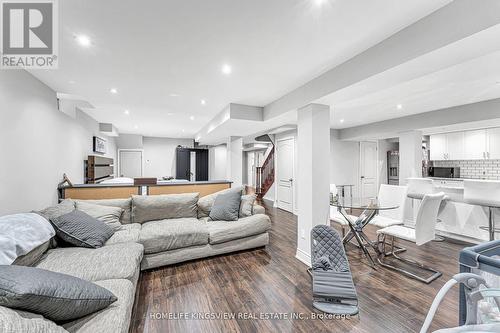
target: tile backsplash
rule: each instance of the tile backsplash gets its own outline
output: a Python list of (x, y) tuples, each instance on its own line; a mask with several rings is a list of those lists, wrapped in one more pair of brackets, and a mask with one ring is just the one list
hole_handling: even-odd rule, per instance
[(500, 180), (500, 160), (445, 160), (441, 161), (433, 161), (433, 167), (460, 167), (460, 178), (482, 179), (495, 180)]

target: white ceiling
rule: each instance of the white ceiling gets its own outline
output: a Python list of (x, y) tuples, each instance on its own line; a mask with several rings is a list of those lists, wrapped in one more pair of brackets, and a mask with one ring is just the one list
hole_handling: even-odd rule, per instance
[[(446, 4), (452, 0), (377, 0), (363, 1), (341, 0), (324, 0), (322, 6), (317, 6), (318, 0), (152, 0), (145, 2), (134, 0), (73, 0), (60, 2), (60, 53), (58, 70), (39, 70), (30, 72), (56, 91), (83, 96), (97, 108), (85, 110), (98, 121), (114, 123), (122, 133), (133, 133), (151, 136), (191, 137), (229, 103), (235, 103), (262, 106), (377, 43)], [(77, 34), (87, 34), (93, 42), (89, 48), (83, 48), (74, 40)], [(231, 75), (225, 76), (220, 72), (224, 63), (230, 64), (233, 70)], [(360, 100), (357, 109), (366, 107), (368, 100)], [(356, 106), (346, 103), (343, 108), (347, 112)], [(110, 88), (117, 88), (118, 94), (110, 94)], [(378, 104), (384, 97), (380, 96), (373, 99)], [(206, 107), (200, 104), (201, 99), (208, 101)], [(123, 114), (126, 109), (130, 110), (130, 115)]]
[[(315, 102), (331, 105), (331, 124), (332, 128), (342, 129), (425, 112), (492, 99), (500, 98), (500, 35), (500, 25), (486, 30), (419, 58), (320, 99)], [(398, 110), (398, 103), (403, 107)]]

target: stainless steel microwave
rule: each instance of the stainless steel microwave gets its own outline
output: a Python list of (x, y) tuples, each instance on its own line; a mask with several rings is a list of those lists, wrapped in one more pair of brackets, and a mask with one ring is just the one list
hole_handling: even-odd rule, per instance
[(458, 167), (429, 167), (429, 177), (446, 178), (460, 178), (460, 168)]

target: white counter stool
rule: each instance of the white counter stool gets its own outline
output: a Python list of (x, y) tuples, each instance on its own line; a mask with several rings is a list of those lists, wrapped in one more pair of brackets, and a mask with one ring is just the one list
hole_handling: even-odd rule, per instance
[(487, 230), (489, 233), (489, 240), (491, 241), (495, 239), (495, 233), (500, 231), (500, 229), (496, 229), (493, 213), (493, 208), (500, 208), (500, 181), (478, 180), (464, 180), (464, 201), (470, 204), (482, 206), (488, 208), (488, 227), (479, 227), (483, 230)]
[[(439, 277), (441, 273), (416, 261), (405, 258), (399, 257), (395, 249), (394, 242), (395, 238), (412, 242), (419, 246), (435, 239), (435, 229), (437, 217), (440, 205), (445, 195), (443, 192), (433, 194), (426, 194), (423, 198), (417, 214), (415, 229), (399, 225), (396, 225), (381, 229), (377, 231), (379, 244), (379, 255), (378, 262), (382, 266), (399, 272), (410, 277), (426, 283), (430, 283)], [(414, 273), (387, 263), (383, 260), (389, 255), (409, 265), (426, 271), (432, 273), (430, 277), (424, 277)], [(387, 253), (385, 247), (387, 235), (392, 238), (390, 251)]]
[(381, 184), (378, 195), (378, 200), (381, 205), (398, 206), (398, 209), (388, 210), (381, 210), (369, 223), (379, 228), (383, 228), (395, 225), (402, 225), (404, 220), (405, 212), (405, 206), (407, 198), (407, 194), (408, 186), (403, 186)]
[[(330, 221), (339, 225), (340, 225), (342, 233), (342, 237), (344, 237), (345, 236), (346, 228), (348, 228), (348, 222), (344, 216), (340, 213), (336, 207), (330, 206)], [(330, 184), (330, 193), (332, 197), (334, 197), (338, 194), (338, 190), (335, 184)], [(351, 219), (351, 221), (355, 221), (357, 219), (355, 216), (351, 215), (347, 215), (347, 217)]]

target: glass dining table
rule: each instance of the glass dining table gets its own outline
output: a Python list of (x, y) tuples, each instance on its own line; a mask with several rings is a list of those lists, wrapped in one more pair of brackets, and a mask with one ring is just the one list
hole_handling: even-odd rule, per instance
[[(331, 202), (330, 205), (337, 208), (340, 214), (347, 220), (350, 231), (344, 236), (343, 241), (344, 246), (354, 238), (373, 268), (375, 268), (375, 263), (368, 249), (367, 245), (371, 247), (378, 256), (379, 251), (377, 242), (370, 239), (363, 230), (380, 210), (390, 210), (399, 208), (398, 205), (383, 203), (376, 199), (368, 199), (354, 198), (348, 202), (341, 201)], [(354, 216), (347, 214), (346, 209), (362, 211), (362, 213), (355, 219), (351, 218)]]

